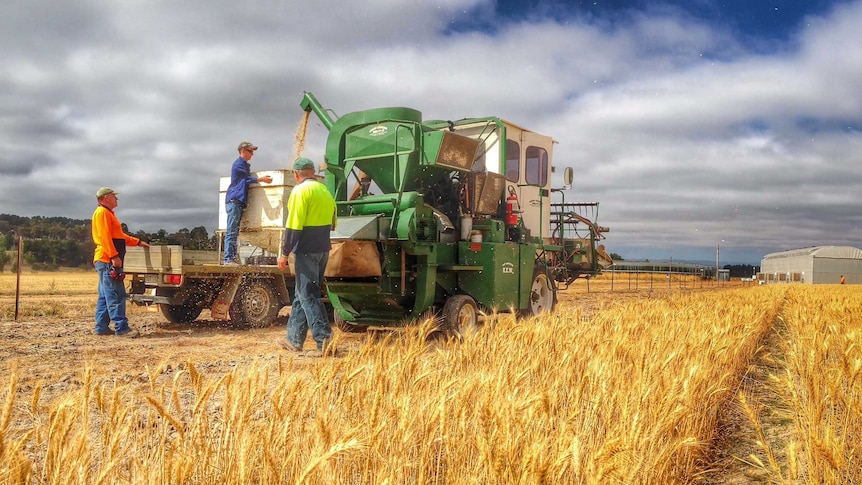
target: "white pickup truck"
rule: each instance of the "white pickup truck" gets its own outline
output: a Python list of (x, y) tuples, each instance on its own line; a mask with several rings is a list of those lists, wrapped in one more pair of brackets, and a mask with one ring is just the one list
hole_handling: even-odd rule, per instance
[(175, 324), (195, 321), (204, 309), (209, 309), (213, 320), (229, 320), (237, 324), (263, 327), (272, 325), (281, 308), (290, 304), (294, 282), (292, 273), (279, 271), (274, 257), (253, 257), (252, 264), (241, 266), (220, 266), (220, 252), (185, 250), (177, 245), (153, 246), (149, 248), (129, 247), (125, 257), (125, 269), (130, 301), (143, 305), (157, 305), (166, 319)]
[[(174, 323), (193, 322), (204, 309), (209, 309), (213, 320), (229, 320), (235, 323), (258, 327), (271, 325), (282, 307), (290, 304), (294, 281), (291, 271), (283, 273), (277, 268), (275, 256), (255, 256), (243, 266), (221, 266), (221, 251), (203, 251), (187, 250), (175, 245), (153, 246), (149, 248), (129, 247), (125, 256), (124, 267), (129, 287), (129, 299), (137, 304), (157, 305), (167, 320)], [(252, 184), (249, 189), (247, 205), (242, 218), (239, 237), (240, 242), (277, 254), (284, 232), (287, 199), (295, 183), (290, 170), (258, 171), (256, 177), (270, 176), (273, 180), (268, 184)], [(230, 177), (221, 177), (219, 189), (219, 231), (222, 235), (227, 223), (224, 197), (230, 182)]]

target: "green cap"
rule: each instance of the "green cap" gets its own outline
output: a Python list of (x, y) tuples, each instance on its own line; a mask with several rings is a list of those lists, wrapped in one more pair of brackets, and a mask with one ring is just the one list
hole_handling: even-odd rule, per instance
[(97, 198), (101, 198), (109, 194), (119, 194), (119, 193), (108, 187), (102, 187), (97, 190), (96, 194)]
[(314, 169), (315, 166), (313, 161), (305, 157), (301, 157), (296, 159), (293, 165), (293, 169), (296, 170), (310, 169)]

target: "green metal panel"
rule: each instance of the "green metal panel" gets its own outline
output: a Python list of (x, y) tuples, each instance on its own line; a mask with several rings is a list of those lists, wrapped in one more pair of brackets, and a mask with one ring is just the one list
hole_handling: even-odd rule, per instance
[(394, 295), (384, 293), (377, 283), (334, 281), (328, 281), (326, 287), (329, 298), (335, 312), (347, 321), (367, 323), (390, 323), (404, 320), (405, 314), (403, 303)]
[(417, 316), (434, 305), (436, 290), (436, 280), (437, 272), (436, 255), (432, 250), (432, 254), (419, 256), (417, 258), (415, 281), (416, 296), (412, 312), (413, 316)]
[(398, 121), (384, 121), (368, 125), (352, 127), (344, 131), (343, 146), (345, 160), (357, 160), (375, 159), (385, 155), (391, 157), (395, 152), (396, 146), (399, 154), (411, 153), (416, 147), (416, 142), (411, 130), (397, 129), (405, 123)]
[(533, 275), (536, 264), (537, 254), (539, 247), (533, 244), (519, 244), (520, 255), (519, 280), (519, 303), (518, 308), (523, 309), (528, 308), (530, 295), (533, 279)]
[(442, 268), (454, 266), (457, 262), (456, 256), (457, 244), (448, 244), (440, 243), (435, 245), (437, 252), (437, 261), (438, 265), (437, 280), (437, 291), (436, 300), (441, 300), (445, 294), (451, 294), (456, 292), (456, 286), (458, 282), (457, 273), (453, 271), (446, 271)]
[(506, 240), (506, 228), (503, 221), (494, 219), (474, 220), (472, 228), (481, 232), (483, 241), (492, 243), (503, 242)]
[(471, 296), (478, 302), (485, 307), (505, 310), (519, 305), (518, 293), (519, 289), (518, 270), (521, 258), (519, 245), (514, 243), (474, 243), (463, 241), (458, 243), (459, 255), (459, 264), (470, 266), (480, 266), (485, 269), (478, 271), (463, 271), (458, 274), (459, 286), (463, 292)]
[(399, 204), (398, 209), (400, 211), (417, 206), (422, 201), (418, 193), (414, 192), (408, 192), (399, 194), (366, 195), (354, 201), (338, 203), (342, 205), (352, 206), (353, 215), (367, 215), (382, 214), (386, 216), (392, 216), (395, 209), (395, 203)]
[[(411, 184), (420, 166), (421, 156), (421, 112), (408, 108), (381, 108), (345, 114), (334, 123), (327, 139), (326, 156), (331, 168), (344, 167), (350, 162), (355, 162), (355, 166), (370, 176), (384, 193), (396, 192), (400, 190), (410, 190), (414, 188)], [(345, 177), (334, 170), (329, 170), (339, 181)]]
[[(407, 135), (398, 129), (398, 125), (411, 125), (421, 123), (421, 112), (413, 109), (396, 107), (365, 110), (346, 114), (333, 123), (327, 141), (326, 153), (331, 163), (339, 163), (348, 158), (344, 152), (348, 137), (352, 138), (351, 151), (365, 158), (369, 156), (369, 152), (363, 152), (360, 147), (364, 144), (359, 140), (386, 140), (386, 151), (392, 152), (392, 147), (401, 143), (407, 143), (405, 138), (397, 138)], [(414, 144), (410, 141), (411, 150)], [(366, 132), (361, 135), (360, 131)]]

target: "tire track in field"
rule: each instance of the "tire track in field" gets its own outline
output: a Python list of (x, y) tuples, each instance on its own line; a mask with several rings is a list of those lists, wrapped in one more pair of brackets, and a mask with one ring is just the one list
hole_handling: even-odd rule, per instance
[[(781, 391), (776, 387), (770, 375), (783, 375), (786, 365), (780, 342), (786, 336), (786, 327), (782, 318), (783, 302), (769, 331), (764, 334), (754, 359), (740, 381), (736, 395), (723, 406), (716, 435), (710, 453), (712, 460), (703, 484), (739, 484), (768, 483), (776, 476), (769, 471), (769, 460), (763, 445), (769, 449), (781, 469), (786, 470), (787, 459), (785, 448), (788, 439), (794, 432), (793, 412), (787, 405)], [(747, 406), (740, 399), (740, 394), (744, 394)], [(757, 464), (758, 460), (768, 468), (764, 469)]]

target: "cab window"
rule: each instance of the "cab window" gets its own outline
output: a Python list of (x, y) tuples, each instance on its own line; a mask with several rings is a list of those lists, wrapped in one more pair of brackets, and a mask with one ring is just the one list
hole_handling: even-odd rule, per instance
[(546, 186), (548, 179), (548, 154), (546, 149), (540, 147), (528, 146), (526, 152), (525, 177), (526, 183), (531, 185)]
[(506, 179), (515, 183), (519, 182), (520, 170), (520, 146), (518, 142), (513, 140), (506, 140)]

